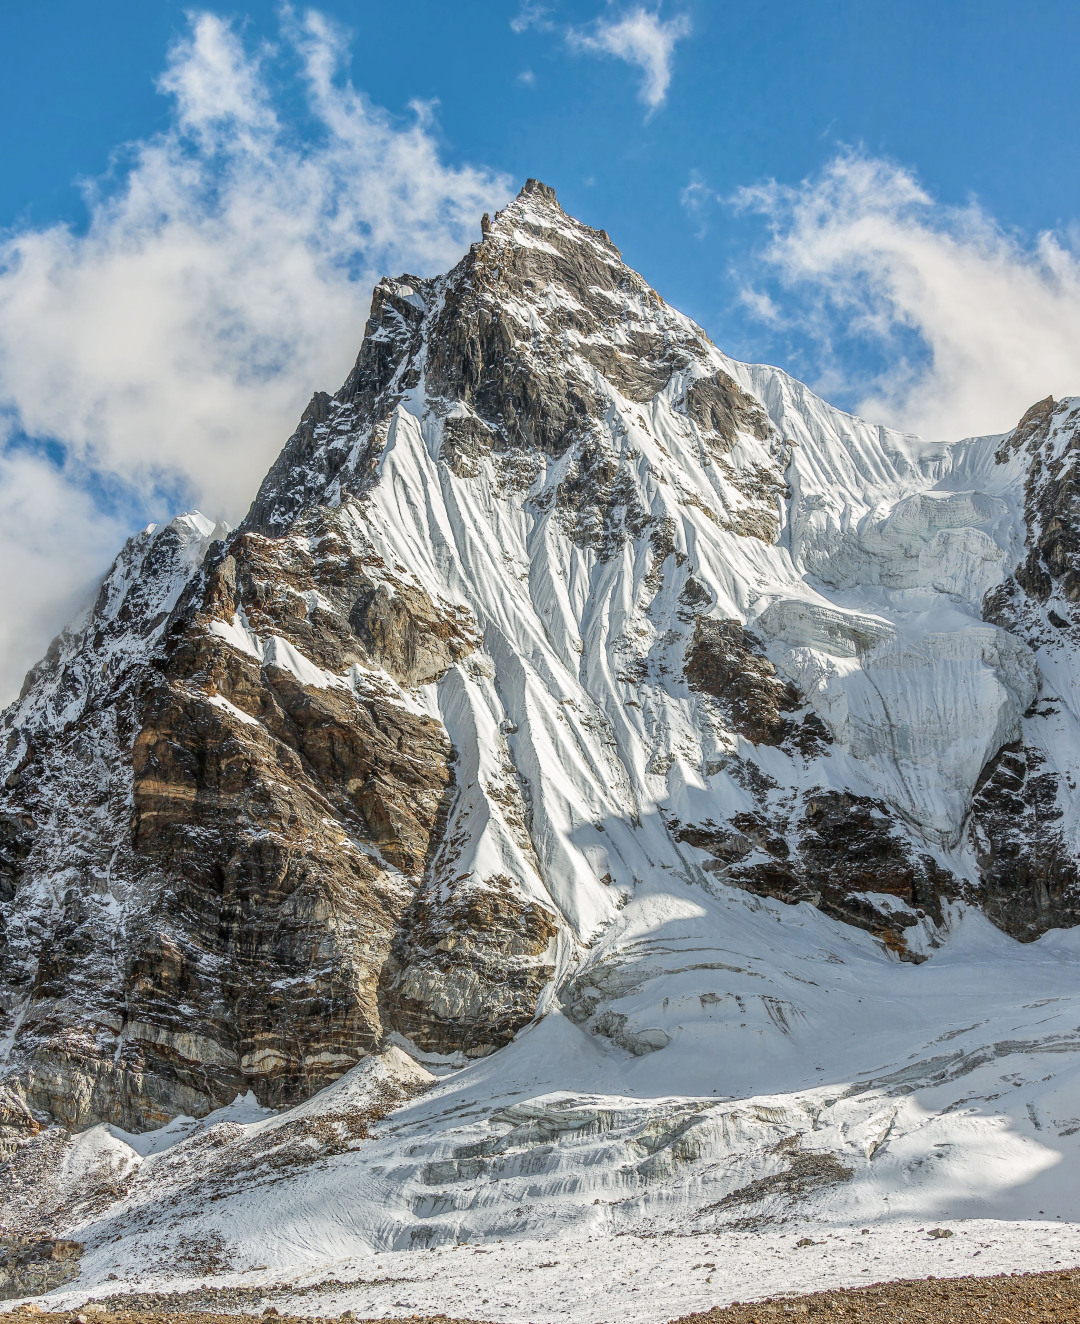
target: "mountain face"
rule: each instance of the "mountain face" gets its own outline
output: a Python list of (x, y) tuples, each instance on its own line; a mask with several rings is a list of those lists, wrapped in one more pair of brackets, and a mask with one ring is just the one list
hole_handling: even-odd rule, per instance
[[(566, 216), (547, 187), (532, 180), (447, 276), (381, 281), (355, 367), (336, 396), (317, 393), (236, 531), (191, 513), (129, 541), (91, 608), (57, 640), (2, 718), (0, 785), (0, 1126), (12, 1153), (46, 1127), (152, 1129), (181, 1114), (200, 1118), (251, 1090), (264, 1107), (292, 1107), (394, 1040), (425, 1060), (473, 1061), (502, 1048), (539, 1016), (577, 1026), (595, 1050), (661, 1061), (677, 1033), (657, 992), (667, 977), (713, 980), (740, 966), (715, 954), (671, 967), (681, 919), (694, 914), (696, 950), (726, 948), (733, 900), (757, 923), (804, 925), (808, 909), (859, 933), (885, 963), (933, 966), (960, 911), (977, 911), (1023, 943), (1080, 920), (1077, 783), (1080, 779), (1080, 400), (1037, 403), (1011, 434), (936, 446), (839, 413), (778, 369), (733, 362), (623, 263), (609, 237)], [(699, 1013), (746, 1026), (744, 994), (692, 985)], [(791, 1017), (790, 987), (760, 1001), (763, 1027)], [(699, 1064), (671, 1091), (705, 1089)]]

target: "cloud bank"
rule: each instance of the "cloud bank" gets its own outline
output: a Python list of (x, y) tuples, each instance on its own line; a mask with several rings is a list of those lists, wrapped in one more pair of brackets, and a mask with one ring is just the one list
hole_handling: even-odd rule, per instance
[[(506, 203), (510, 181), (483, 169), (448, 167), (439, 157), (429, 108), (415, 104), (408, 122), (398, 122), (340, 77), (341, 34), (317, 13), (298, 21), (285, 11), (281, 50), (247, 50), (229, 23), (211, 14), (192, 15), (190, 33), (171, 49), (159, 88), (174, 104), (167, 131), (128, 147), (108, 178), (87, 189), (89, 223), (83, 233), (62, 225), (10, 233), (0, 244), (0, 423), (9, 442), (0, 459), (0, 561), (7, 571), (0, 583), (0, 701), (7, 699), (69, 612), (73, 595), (105, 567), (133, 510), (168, 518), (179, 499), (235, 521), (315, 388), (337, 387), (359, 346), (373, 282), (383, 271), (435, 272), (454, 262), (474, 237), (479, 215)], [(279, 110), (283, 60), (298, 71), (305, 121), (300, 128)]]
[[(775, 329), (794, 329), (816, 345), (827, 389), (853, 394), (860, 415), (939, 440), (1009, 430), (1032, 403), (1046, 396), (1080, 393), (1080, 256), (1075, 239), (1044, 232), (1031, 244), (1001, 228), (976, 202), (958, 209), (937, 204), (908, 169), (861, 153), (845, 151), (816, 178), (791, 188), (774, 183), (741, 190), (733, 202), (764, 215), (771, 235), (764, 257), (775, 275), (784, 313), (776, 295), (760, 285), (743, 290), (747, 306)], [(699, 176), (684, 191), (683, 202), (695, 220), (701, 216), (703, 187)], [(868, 385), (861, 357), (850, 350), (868, 346), (879, 366)]]
[(581, 52), (615, 57), (637, 67), (643, 75), (638, 98), (647, 106), (650, 116), (665, 103), (672, 76), (672, 61), (677, 42), (690, 34), (690, 20), (682, 14), (665, 21), (660, 19), (657, 12), (639, 6), (616, 18), (597, 20), (590, 29), (571, 29), (566, 36), (571, 49)]

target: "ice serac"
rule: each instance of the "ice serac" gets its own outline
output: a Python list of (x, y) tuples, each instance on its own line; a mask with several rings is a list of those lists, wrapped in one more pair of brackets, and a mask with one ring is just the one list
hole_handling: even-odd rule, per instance
[[(608, 236), (565, 215), (550, 188), (531, 180), (451, 273), (380, 281), (355, 367), (337, 395), (316, 394), (237, 531), (192, 514), (131, 540), (86, 615), (59, 639), (4, 717), (0, 830), (2, 1123), (14, 1137), (53, 1121), (76, 1129), (107, 1121), (137, 1133), (180, 1114), (200, 1117), (250, 1091), (262, 1106), (292, 1107), (392, 1041), (463, 1063), (507, 1046), (536, 1016), (567, 1019), (595, 1044), (638, 1060), (666, 1052), (681, 1031), (666, 993), (688, 924), (700, 948), (726, 906), (810, 905), (856, 928), (884, 959), (922, 962), (945, 938), (949, 902), (963, 898), (1024, 939), (1078, 920), (1074, 799), (1080, 747), (1071, 694), (1077, 654), (1076, 403), (1043, 403), (1012, 434), (936, 447), (841, 414), (777, 369), (734, 362), (627, 267)], [(714, 952), (678, 970), (738, 970)]]

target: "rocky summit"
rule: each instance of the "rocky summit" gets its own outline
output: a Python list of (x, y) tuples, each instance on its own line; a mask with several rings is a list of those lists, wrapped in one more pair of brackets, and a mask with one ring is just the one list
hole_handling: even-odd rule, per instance
[[(1080, 400), (1042, 400), (1006, 435), (930, 443), (839, 412), (777, 368), (734, 362), (627, 267), (610, 238), (563, 213), (551, 188), (531, 180), (449, 274), (380, 281), (355, 366), (336, 395), (317, 392), (236, 530), (191, 512), (129, 540), (87, 608), (32, 671), (0, 729), (0, 1223), (83, 1247), (83, 1276), (262, 1269), (305, 1240), (363, 1254), (500, 1238), (766, 1226), (802, 1215), (865, 1218), (871, 1191), (911, 1218), (1021, 1207), (1036, 1173), (1076, 1170), (1077, 981), (1080, 909)], [(177, 1257), (178, 1219), (210, 1256)], [(274, 1191), (255, 1197), (242, 1179), (271, 1164)]]

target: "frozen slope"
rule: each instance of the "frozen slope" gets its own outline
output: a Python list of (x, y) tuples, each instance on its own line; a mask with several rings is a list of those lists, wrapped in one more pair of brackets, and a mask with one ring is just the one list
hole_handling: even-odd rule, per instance
[[(1069, 1263), (1080, 1255), (1076, 954), (1071, 934), (1020, 947), (972, 912), (957, 923), (948, 946), (923, 967), (888, 960), (869, 936), (837, 925), (806, 905), (786, 914), (778, 904), (702, 894), (691, 907), (677, 894), (628, 905), (606, 943), (623, 954), (614, 971), (628, 1023), (670, 1036), (665, 1049), (640, 1057), (585, 1032), (559, 1011), (549, 1014), (500, 1053), (460, 1070), (429, 1062), (441, 1078), (367, 1130), (362, 1121), (381, 1089), (386, 1107), (425, 1083), (425, 1072), (395, 1047), (290, 1114), (249, 1119), (240, 1107), (172, 1130), (163, 1149), (100, 1126), (69, 1141), (63, 1167), (69, 1224), (88, 1245), (78, 1286), (56, 1294), (57, 1305), (116, 1290), (113, 1272), (137, 1290), (227, 1291), (242, 1287), (248, 1305), (271, 1301), (307, 1313), (337, 1311), (450, 1310), (508, 1320), (661, 1320), (696, 1307), (773, 1292), (912, 1275), (986, 1272)], [(947, 1245), (927, 1238), (926, 1228), (943, 1226), (956, 1235)]]
[[(694, 876), (694, 858), (665, 828), (665, 814), (686, 821), (760, 808), (724, 762), (753, 763), (785, 790), (816, 785), (881, 798), (921, 849), (966, 883), (977, 880), (958, 847), (979, 774), (1002, 745), (1014, 740), (1038, 690), (1037, 668), (1027, 642), (982, 619), (982, 600), (1005, 579), (1023, 544), (1015, 465), (1006, 478), (993, 472), (997, 437), (936, 449), (837, 412), (778, 370), (734, 364), (622, 267), (594, 325), (560, 333), (559, 312), (582, 309), (581, 294), (551, 280), (528, 308), (503, 287), (491, 293), (535, 368), (555, 343), (559, 372), (586, 383), (592, 397), (583, 437), (556, 455), (498, 449), (488, 437), (466, 466), (447, 459), (452, 423), (485, 428), (467, 402), (449, 405), (429, 382), (431, 349), (459, 277), (394, 292), (422, 312), (414, 351), (400, 359), (383, 445), (364, 484), (364, 528), (382, 557), (410, 568), (429, 593), (468, 608), (484, 640), (482, 653), (442, 681), (437, 707), (457, 748), (483, 747), (491, 766), (475, 775), (478, 787), (510, 765), (528, 790), (530, 830), (546, 892), (579, 940), (612, 915), (621, 892), (658, 867)], [(767, 642), (770, 658), (835, 741), (827, 756), (808, 761), (799, 749), (752, 745), (683, 674), (697, 615), (745, 623)], [(544, 246), (616, 265), (609, 246), (536, 193), (523, 195), (490, 229), (475, 261)], [(679, 345), (680, 359), (661, 389), (643, 401), (594, 366), (620, 350), (628, 329), (648, 346)], [(500, 866), (533, 890), (539, 881), (517, 858), (494, 799), (471, 804), (459, 874), (474, 866), (469, 851), (490, 852), (475, 874)], [(322, 427), (327, 452), (371, 453), (364, 440), (353, 442), (344, 404)], [(727, 430), (693, 401), (695, 388), (719, 381), (735, 423)], [(325, 489), (332, 501), (352, 485), (350, 456)]]

